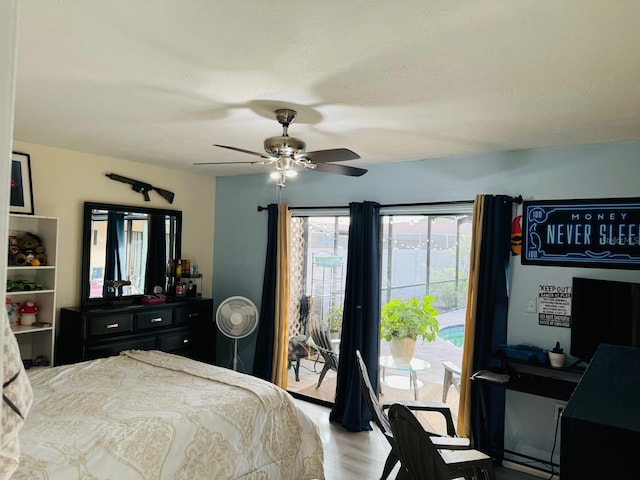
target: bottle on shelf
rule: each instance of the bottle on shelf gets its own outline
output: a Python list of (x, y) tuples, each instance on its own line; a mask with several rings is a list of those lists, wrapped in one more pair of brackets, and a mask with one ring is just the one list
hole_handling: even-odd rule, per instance
[(196, 289), (196, 284), (191, 280), (189, 280), (186, 295), (189, 297), (196, 297), (197, 287)]

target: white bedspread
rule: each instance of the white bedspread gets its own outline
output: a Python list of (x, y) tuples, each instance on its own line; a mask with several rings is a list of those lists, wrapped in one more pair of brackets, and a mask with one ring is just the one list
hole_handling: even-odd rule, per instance
[(200, 479), (297, 480), (323, 478), (323, 453), (317, 427), (295, 404), (289, 394), (274, 385), (251, 376), (157, 351), (127, 351), (118, 356), (54, 368), (42, 369), (29, 374), (34, 393), (33, 406), (20, 434), (22, 452), (18, 469), (12, 478), (16, 480), (121, 479), (131, 480), (172, 479), (196, 480)]

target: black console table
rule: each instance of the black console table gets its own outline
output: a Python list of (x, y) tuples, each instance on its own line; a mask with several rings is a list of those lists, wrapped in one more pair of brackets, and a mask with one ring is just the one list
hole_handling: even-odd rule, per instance
[[(584, 373), (584, 369), (578, 368), (555, 368), (550, 366), (503, 358), (499, 361), (501, 367), (492, 372), (488, 371), (478, 372), (471, 377), (480, 389), (480, 395), (484, 417), (487, 418), (487, 395), (490, 388), (500, 388), (558, 400), (566, 402), (571, 398)], [(511, 450), (504, 449), (503, 452), (525, 459), (529, 466), (533, 466), (531, 461), (548, 466), (549, 459), (536, 458)], [(553, 464), (554, 468), (559, 465)]]
[(122, 350), (133, 349), (154, 349), (182, 355), (209, 363), (215, 363), (216, 329), (213, 320), (213, 299), (200, 299), (186, 299), (173, 302), (144, 305), (140, 304), (92, 309), (83, 309), (79, 307), (61, 308), (58, 329), (55, 364), (59, 365), (116, 355)]
[(568, 401), (585, 371), (579, 368), (554, 368), (549, 366), (508, 359), (504, 359), (502, 368), (495, 372), (488, 372), (484, 375), (477, 374), (472, 377), (473, 380), (495, 384), (506, 389), (564, 401)]
[(544, 365), (539, 365), (509, 360), (505, 360), (505, 372), (509, 375), (509, 379), (503, 386), (507, 389), (564, 401), (568, 401), (581, 378), (584, 371), (580, 369), (572, 368), (555, 368)]

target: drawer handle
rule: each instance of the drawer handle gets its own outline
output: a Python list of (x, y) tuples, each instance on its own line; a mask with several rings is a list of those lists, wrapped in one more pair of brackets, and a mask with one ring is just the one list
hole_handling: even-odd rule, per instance
[(161, 317), (156, 317), (158, 318), (154, 318), (150, 320), (152, 322), (150, 323), (155, 323), (163, 321)]
[(106, 327), (108, 329), (117, 328), (119, 327), (119, 323), (114, 323), (112, 324), (107, 324)]
[(183, 344), (188, 344), (190, 340), (188, 339), (183, 339)]

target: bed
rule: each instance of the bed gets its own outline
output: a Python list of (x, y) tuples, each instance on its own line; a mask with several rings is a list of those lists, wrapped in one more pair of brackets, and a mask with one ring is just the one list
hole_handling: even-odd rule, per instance
[(117, 356), (29, 372), (29, 377), (33, 391), (33, 403), (20, 434), (20, 463), (12, 480), (111, 479), (143, 480), (159, 479), (240, 479), (245, 480), (270, 479), (323, 479), (323, 450), (317, 427), (295, 404), (289, 394), (274, 385), (251, 376), (159, 351), (128, 350)]

